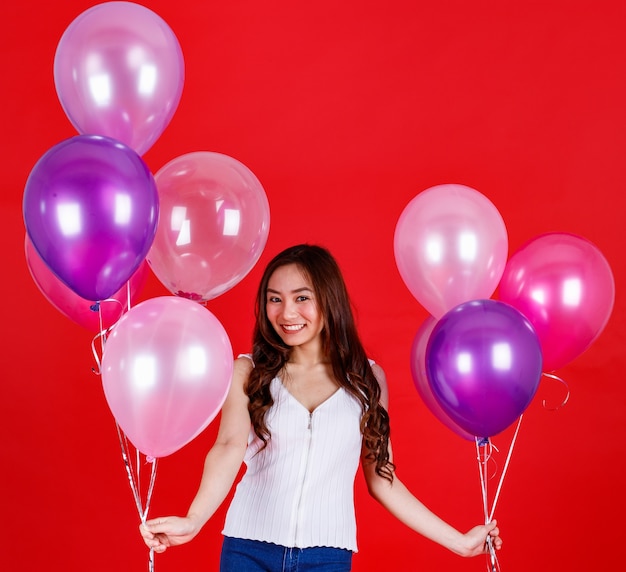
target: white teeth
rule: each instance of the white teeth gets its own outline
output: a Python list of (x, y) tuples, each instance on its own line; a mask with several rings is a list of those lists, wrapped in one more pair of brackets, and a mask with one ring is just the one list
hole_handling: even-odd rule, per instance
[(303, 328), (305, 326), (301, 324), (299, 325), (283, 325), (283, 328), (288, 331), (297, 331)]

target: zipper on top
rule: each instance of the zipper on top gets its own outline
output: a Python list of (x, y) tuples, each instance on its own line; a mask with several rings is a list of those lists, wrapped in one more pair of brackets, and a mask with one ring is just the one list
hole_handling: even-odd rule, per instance
[(312, 424), (314, 412), (309, 412), (307, 423), (307, 439), (303, 454), (302, 466), (303, 464), (304, 466), (301, 479), (296, 507), (295, 517), (294, 538), (294, 545), (298, 547), (298, 538), (300, 527), (302, 498), (303, 500), (304, 488), (306, 482), (309, 466), (309, 459), (312, 441)]

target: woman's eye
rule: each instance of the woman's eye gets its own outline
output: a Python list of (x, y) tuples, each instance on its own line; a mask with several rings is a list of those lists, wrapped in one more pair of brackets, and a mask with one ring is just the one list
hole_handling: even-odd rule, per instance
[(269, 299), (268, 297), (268, 302), (273, 303), (281, 302), (279, 301), (281, 300), (277, 297), (270, 297)]
[(298, 296), (296, 300), (299, 302), (303, 302), (309, 299), (308, 296), (302, 295), (300, 296)]

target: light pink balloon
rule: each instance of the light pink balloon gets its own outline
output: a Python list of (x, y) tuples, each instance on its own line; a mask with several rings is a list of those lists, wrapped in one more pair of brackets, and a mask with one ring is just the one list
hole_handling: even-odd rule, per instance
[(265, 246), (269, 231), (269, 203), (262, 185), (250, 169), (232, 157), (214, 152), (194, 152), (175, 158), (158, 171), (155, 177), (159, 196), (160, 218), (155, 239), (147, 256), (148, 263), (156, 276), (169, 291), (179, 296), (198, 301), (213, 299), (236, 285), (253, 267), (258, 260)]
[(504, 221), (495, 206), (483, 195), (470, 187), (454, 184), (447, 184), (432, 187), (420, 193), (410, 201), (401, 214), (396, 226), (394, 238), (394, 252), (399, 273), (412, 294), (430, 314), (437, 318), (461, 303), (475, 299), (487, 299), (493, 294), (503, 273), (508, 253), (508, 238)]
[(201, 433), (216, 416), (224, 403), (231, 381), (233, 366), (233, 356), (230, 341), (222, 325), (212, 313), (203, 306), (192, 301), (171, 296), (165, 296), (146, 300), (128, 311), (115, 326), (106, 342), (102, 360), (102, 381), (107, 402), (118, 424), (136, 448), (148, 456), (157, 458), (166, 456), (178, 450)]
[(25, 253), (27, 265), (34, 281), (46, 299), (61, 313), (79, 325), (93, 332), (98, 332), (107, 329), (117, 322), (128, 308), (130, 295), (131, 306), (135, 304), (147, 279), (149, 268), (144, 260), (126, 284), (109, 298), (98, 303), (81, 297), (56, 277), (41, 258), (27, 236), (25, 240)]
[(530, 240), (512, 255), (507, 264), (499, 288), (499, 298), (515, 307), (527, 317), (534, 327), (540, 341), (543, 355), (544, 371), (551, 371), (566, 365), (589, 347), (598, 337), (607, 323), (613, 308), (615, 295), (615, 284), (609, 263), (596, 246), (585, 238), (573, 234), (556, 232), (541, 235)]
[(437, 322), (435, 318), (430, 316), (423, 323), (418, 330), (414, 338), (411, 350), (411, 370), (413, 381), (418, 393), (427, 407), (436, 418), (443, 424), (459, 436), (470, 441), (475, 441), (475, 436), (466, 431), (450, 418), (438, 402), (433, 393), (427, 376), (426, 367), (426, 350), (429, 338)]
[(151, 147), (169, 123), (179, 103), (184, 83), (184, 65), (182, 51), (175, 35), (163, 19), (148, 8), (132, 2), (106, 2), (92, 7), (81, 14), (70, 24), (61, 37), (54, 57), (54, 78), (57, 94), (64, 110), (73, 125), (81, 134), (104, 135), (125, 143), (141, 155)]

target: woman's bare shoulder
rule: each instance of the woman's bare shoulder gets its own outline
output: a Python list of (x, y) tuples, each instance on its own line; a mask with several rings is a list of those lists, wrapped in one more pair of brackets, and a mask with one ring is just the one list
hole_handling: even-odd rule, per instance
[(371, 366), (373, 373), (377, 380), (380, 387), (381, 393), (381, 402), (386, 409), (388, 405), (388, 387), (385, 373), (382, 367), (378, 363), (373, 363)]

